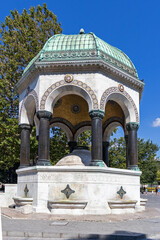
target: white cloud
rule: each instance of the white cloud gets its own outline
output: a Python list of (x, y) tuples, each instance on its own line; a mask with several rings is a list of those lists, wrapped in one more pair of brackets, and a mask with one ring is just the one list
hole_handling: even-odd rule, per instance
[(156, 118), (155, 121), (154, 120), (152, 126), (155, 127), (160, 127), (160, 118)]

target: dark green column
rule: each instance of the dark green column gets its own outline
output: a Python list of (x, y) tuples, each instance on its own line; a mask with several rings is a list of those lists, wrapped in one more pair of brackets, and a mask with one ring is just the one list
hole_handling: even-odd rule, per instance
[(106, 141), (104, 142), (103, 143), (103, 160), (108, 167), (109, 167), (109, 157), (108, 154), (109, 156), (108, 151), (109, 143), (110, 142)]
[(126, 124), (126, 127), (128, 131), (128, 152), (127, 150), (128, 156), (128, 169), (135, 170), (139, 171), (138, 164), (138, 153), (137, 136), (137, 131), (139, 127), (139, 124), (135, 122), (131, 122)]
[(77, 145), (77, 142), (75, 141), (70, 141), (69, 143), (68, 141), (69, 150), (70, 148), (70, 153), (74, 150)]
[(20, 155), (20, 164), (19, 168), (21, 168), (28, 167), (30, 164), (30, 134), (32, 127), (31, 125), (27, 124), (21, 124), (19, 125), (21, 132), (21, 138)]
[(102, 137), (102, 120), (104, 116), (104, 112), (99, 110), (92, 110), (89, 114), (91, 118), (92, 126), (92, 146), (91, 148), (92, 160), (90, 164), (90, 165), (95, 166), (105, 166), (103, 160), (103, 154)]
[(37, 117), (38, 117), (40, 121), (39, 130), (39, 139), (38, 156), (38, 160), (37, 165), (44, 166), (50, 166), (50, 156), (49, 158), (50, 152), (49, 148), (50, 142), (50, 129), (49, 124), (50, 126), (50, 120), (52, 117), (52, 113), (47, 111), (38, 111), (37, 113)]
[(129, 164), (128, 159), (128, 135), (125, 135), (126, 149), (126, 166), (128, 169)]

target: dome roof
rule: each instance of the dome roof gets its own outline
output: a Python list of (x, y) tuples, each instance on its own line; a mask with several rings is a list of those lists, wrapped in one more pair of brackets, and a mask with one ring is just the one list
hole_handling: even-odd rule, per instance
[(120, 50), (112, 46), (99, 38), (92, 32), (85, 34), (83, 29), (81, 29), (79, 34), (75, 35), (70, 35), (58, 34), (51, 37), (46, 43), (43, 48), (38, 54), (28, 65), (24, 71), (24, 74), (35, 61), (42, 62), (76, 61), (95, 60), (102, 60), (127, 73), (137, 78), (138, 78), (137, 72), (132, 62), (127, 55)]

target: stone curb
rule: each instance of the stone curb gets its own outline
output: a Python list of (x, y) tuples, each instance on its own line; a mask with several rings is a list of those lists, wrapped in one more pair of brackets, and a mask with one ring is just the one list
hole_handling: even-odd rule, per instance
[(95, 240), (93, 239), (110, 240), (135, 240), (146, 239), (146, 235), (145, 234), (137, 233), (125, 233), (108, 235), (92, 234), (67, 233), (63, 233), (39, 232), (22, 232), (14, 231), (16, 232), (10, 231), (3, 231), (3, 234), (4, 240), (11, 239), (20, 239), (25, 240), (29, 238), (30, 239), (36, 240), (41, 239), (49, 240), (52, 239), (65, 239), (69, 240), (86, 239)]

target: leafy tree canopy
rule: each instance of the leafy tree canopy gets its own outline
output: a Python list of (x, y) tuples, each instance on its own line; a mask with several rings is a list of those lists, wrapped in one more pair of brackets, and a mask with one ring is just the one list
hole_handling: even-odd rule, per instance
[[(152, 184), (156, 181), (158, 168), (158, 165), (156, 157), (157, 152), (159, 149), (159, 147), (151, 141), (150, 140), (144, 141), (146, 140), (138, 138), (138, 165), (140, 169), (142, 172), (141, 179), (141, 183), (148, 183)], [(122, 137), (118, 139), (114, 138), (115, 139), (110, 142), (109, 153), (109, 161), (110, 167), (122, 168), (126, 168), (126, 146), (125, 141), (123, 137)]]
[[(52, 35), (57, 34), (62, 32), (61, 24), (57, 22), (57, 18), (55, 14), (47, 9), (46, 3), (42, 5), (44, 6), (31, 7), (28, 12), (25, 8), (21, 15), (17, 10), (11, 11), (10, 15), (6, 17), (4, 22), (1, 22), (0, 33), (0, 157), (0, 172), (6, 171), (6, 172), (13, 168), (19, 163), (20, 141), (18, 126), (18, 97), (14, 89), (15, 85), (21, 77), (24, 69), (33, 58), (42, 48), (45, 43)], [(34, 147), (37, 145), (36, 138), (32, 136), (32, 152), (34, 151)], [(0, 182), (2, 174), (0, 173)], [(8, 179), (7, 175), (5, 179)]]

